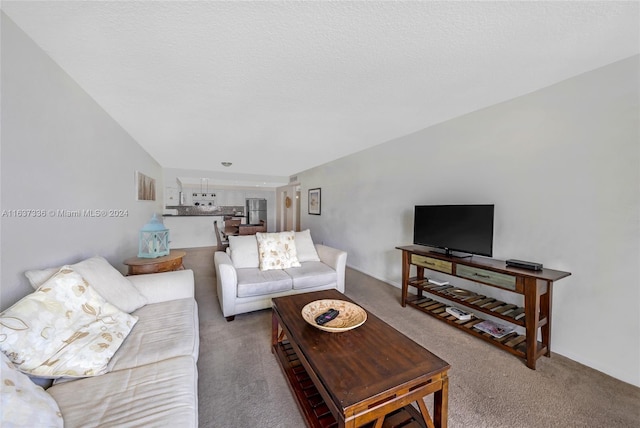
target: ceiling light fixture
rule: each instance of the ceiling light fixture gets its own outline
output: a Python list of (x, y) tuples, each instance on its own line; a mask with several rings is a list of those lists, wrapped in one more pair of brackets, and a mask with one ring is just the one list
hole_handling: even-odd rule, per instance
[(221, 163), (224, 167), (228, 167), (232, 165), (232, 163), (230, 162), (221, 162)]

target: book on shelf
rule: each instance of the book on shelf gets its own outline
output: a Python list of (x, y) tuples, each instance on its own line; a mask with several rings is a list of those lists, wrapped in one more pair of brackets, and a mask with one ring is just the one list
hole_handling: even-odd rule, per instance
[(477, 329), (487, 333), (496, 338), (501, 338), (514, 331), (515, 327), (507, 325), (497, 323), (489, 320), (485, 320), (473, 326)]

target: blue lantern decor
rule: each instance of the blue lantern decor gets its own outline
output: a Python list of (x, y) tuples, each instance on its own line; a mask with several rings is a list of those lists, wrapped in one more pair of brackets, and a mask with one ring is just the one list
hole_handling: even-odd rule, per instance
[(139, 250), (138, 257), (143, 258), (155, 258), (167, 255), (170, 253), (169, 244), (169, 231), (154, 213), (153, 216), (149, 222), (143, 226), (139, 233)]

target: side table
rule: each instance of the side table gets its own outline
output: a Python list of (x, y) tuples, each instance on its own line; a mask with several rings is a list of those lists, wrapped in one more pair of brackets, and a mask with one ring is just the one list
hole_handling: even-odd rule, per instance
[(184, 269), (182, 260), (186, 253), (185, 251), (177, 250), (171, 250), (169, 255), (156, 258), (146, 258), (132, 257), (124, 261), (123, 263), (128, 266), (128, 275), (132, 275), (156, 273), (172, 271)]

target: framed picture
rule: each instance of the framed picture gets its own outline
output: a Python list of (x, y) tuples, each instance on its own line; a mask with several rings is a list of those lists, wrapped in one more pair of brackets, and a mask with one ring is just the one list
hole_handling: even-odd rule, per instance
[(322, 189), (318, 188), (308, 190), (308, 213), (312, 215), (321, 215), (321, 190)]
[(148, 176), (136, 170), (136, 199), (142, 201), (156, 201), (156, 196), (155, 179)]

